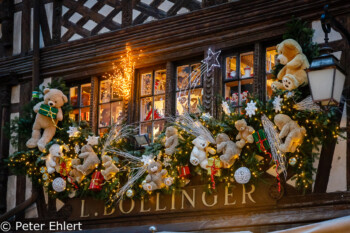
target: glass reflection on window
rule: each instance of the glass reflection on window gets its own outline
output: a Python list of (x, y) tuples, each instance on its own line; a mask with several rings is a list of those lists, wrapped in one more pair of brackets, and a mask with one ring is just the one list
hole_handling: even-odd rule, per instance
[(165, 110), (165, 96), (163, 95), (159, 96), (155, 96), (154, 99), (154, 120), (160, 119), (164, 118)]
[(155, 71), (155, 75), (154, 92), (155, 92), (154, 94), (156, 95), (165, 93), (166, 87), (166, 70), (157, 70), (159, 71)]
[(179, 90), (183, 90), (187, 88), (188, 88), (189, 77), (190, 73), (190, 67), (187, 65), (183, 66), (181, 66), (177, 67), (177, 89)]
[(254, 59), (253, 52), (249, 52), (247, 53), (241, 54), (240, 59), (240, 70), (241, 78), (248, 78), (253, 77), (254, 73), (253, 68), (254, 63)]
[(153, 83), (152, 78), (152, 73), (143, 73), (145, 74), (141, 74), (141, 96), (153, 95), (152, 94), (152, 87)]
[(70, 104), (74, 107), (78, 106), (78, 87), (74, 87), (70, 88)]
[(236, 79), (237, 77), (236, 69), (237, 65), (237, 61), (236, 56), (231, 56), (226, 58), (226, 79)]
[(153, 139), (159, 136), (164, 129), (165, 122), (163, 121), (156, 121), (154, 122), (153, 131)]
[(200, 86), (201, 84), (201, 63), (198, 63), (191, 65), (191, 88)]
[(90, 105), (91, 89), (91, 84), (83, 84), (85, 85), (81, 85), (81, 106), (88, 106)]
[(100, 82), (100, 103), (106, 103), (110, 102), (111, 96), (110, 90), (111, 90), (110, 86), (110, 82), (109, 80), (105, 80)]
[(99, 123), (99, 127), (106, 127), (110, 126), (111, 117), (110, 114), (111, 114), (110, 109), (110, 104), (102, 104), (104, 105), (100, 105), (100, 109), (99, 116), (100, 116)]
[(140, 108), (141, 114), (141, 121), (148, 121), (153, 119), (153, 114), (152, 97), (141, 98), (141, 110)]
[(122, 124), (123, 120), (123, 102), (121, 101), (117, 101), (119, 102), (114, 102), (111, 104), (112, 108), (112, 122), (118, 124)]

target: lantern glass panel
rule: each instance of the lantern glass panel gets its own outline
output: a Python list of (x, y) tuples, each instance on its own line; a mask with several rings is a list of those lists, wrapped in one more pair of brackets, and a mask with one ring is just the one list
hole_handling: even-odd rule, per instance
[(321, 101), (328, 100), (331, 98), (333, 82), (333, 77), (334, 71), (333, 67), (328, 69), (316, 70), (312, 70), (308, 71), (309, 83), (314, 101), (317, 102)]
[(333, 99), (338, 103), (340, 103), (341, 97), (341, 96), (343, 89), (345, 81), (345, 74), (343, 74), (340, 70), (336, 69), (335, 78), (334, 88), (333, 95)]

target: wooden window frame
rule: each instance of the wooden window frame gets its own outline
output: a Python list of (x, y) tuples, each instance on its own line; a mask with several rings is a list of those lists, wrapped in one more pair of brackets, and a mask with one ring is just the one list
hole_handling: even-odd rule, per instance
[[(87, 121), (90, 125), (92, 121), (91, 110), (93, 106), (93, 96), (92, 98), (93, 93), (91, 80), (85, 79), (75, 83), (71, 83), (68, 85), (67, 85), (69, 88), (69, 102), (71, 105), (73, 110), (79, 109), (79, 118), (77, 122), (80, 123), (81, 121), (81, 109), (84, 108), (89, 108), (89, 111), (88, 111), (90, 115), (89, 120)], [(90, 105), (84, 106), (85, 105), (81, 105), (81, 93), (82, 89), (81, 89), (83, 85), (87, 85), (85, 84), (90, 84), (91, 91), (90, 94)], [(70, 94), (71, 88), (75, 88), (73, 87), (78, 87), (77, 100), (77, 106), (73, 106), (71, 103), (71, 92)]]

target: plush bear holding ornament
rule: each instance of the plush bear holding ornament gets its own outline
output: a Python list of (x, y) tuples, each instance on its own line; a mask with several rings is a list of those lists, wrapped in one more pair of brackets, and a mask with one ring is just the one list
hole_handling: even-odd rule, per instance
[(174, 154), (176, 149), (176, 147), (178, 144), (178, 136), (177, 134), (178, 132), (176, 128), (172, 126), (168, 127), (166, 129), (165, 135), (166, 133), (165, 150), (165, 154), (170, 155)]
[(89, 145), (84, 145), (81, 149), (81, 153), (79, 154), (79, 158), (84, 159), (83, 163), (82, 165), (78, 165), (77, 164), (76, 169), (81, 172), (85, 175), (87, 175), (93, 172), (94, 170), (100, 162), (100, 161), (97, 155), (94, 151), (92, 147)]
[(251, 128), (253, 127), (247, 125), (247, 122), (243, 119), (235, 121), (235, 126), (236, 128), (239, 132), (237, 136), (236, 135), (236, 140), (240, 140), (236, 142), (236, 144), (239, 148), (243, 148), (244, 147), (246, 143), (253, 143), (254, 141), (254, 139), (252, 135), (254, 132), (254, 128)]
[(284, 114), (277, 114), (274, 118), (274, 122), (280, 131), (279, 136), (281, 139), (285, 138), (285, 142), (280, 145), (279, 144), (279, 149), (283, 152), (290, 152), (294, 153), (299, 145), (301, 145), (306, 132), (305, 128), (300, 126), (288, 116)]
[[(33, 125), (32, 134), (31, 138), (25, 143), (28, 148), (33, 148), (38, 147), (40, 151), (44, 151), (45, 147), (52, 139), (55, 134), (58, 121), (63, 121), (63, 113), (61, 108), (64, 104), (68, 102), (67, 96), (63, 94), (63, 92), (57, 89), (44, 88), (44, 101), (40, 102), (34, 106), (33, 110), (36, 114), (35, 121)], [(41, 136), (41, 129), (45, 130)]]
[(115, 174), (119, 172), (119, 167), (118, 169), (114, 163), (113, 164), (113, 159), (109, 156), (106, 155), (102, 157), (102, 161), (104, 168), (105, 169), (101, 171), (101, 173), (105, 180), (109, 180), (115, 176)]
[(212, 154), (213, 156), (216, 152), (214, 148), (208, 147), (209, 146), (209, 142), (205, 139), (202, 137), (200, 136), (198, 137), (192, 141), (192, 143), (194, 146), (191, 153), (190, 158), (190, 163), (195, 166), (200, 165), (202, 169), (207, 169), (208, 161), (208, 153)]
[(57, 144), (54, 144), (50, 146), (49, 150), (49, 154), (45, 157), (42, 158), (43, 161), (44, 159), (46, 164), (47, 170), (47, 172), (50, 174), (54, 173), (56, 170), (55, 168), (57, 164), (57, 160), (61, 157), (63, 156), (63, 148), (61, 145)]
[(307, 75), (305, 69), (309, 68), (309, 63), (305, 55), (303, 54), (302, 49), (298, 42), (292, 39), (287, 39), (282, 42), (276, 46), (278, 54), (277, 60), (278, 60), (280, 64), (285, 65), (279, 72), (277, 76), (278, 81), (273, 82), (271, 86), (273, 90), (281, 89), (290, 91), (300, 86), (307, 85), (308, 83)]
[(216, 138), (217, 148), (217, 152), (223, 152), (223, 155), (220, 156), (220, 160), (222, 161), (225, 168), (230, 168), (239, 157), (241, 152), (241, 148), (240, 148), (232, 141), (230, 139), (228, 135), (224, 133), (219, 133)]
[(74, 168), (70, 170), (69, 175), (70, 177), (68, 178), (73, 179), (69, 181), (72, 183), (73, 182), (78, 182), (76, 183), (80, 184), (84, 177), (84, 174), (78, 170), (77, 169), (76, 167), (79, 165), (81, 165), (81, 162), (79, 158), (76, 158), (71, 160), (71, 167)]
[(151, 191), (155, 190), (160, 189), (166, 185), (166, 186), (170, 186), (172, 183), (173, 179), (170, 177), (166, 177), (167, 173), (166, 169), (162, 169), (162, 165), (161, 163), (156, 161), (153, 161), (148, 164), (147, 169), (148, 174), (143, 182), (143, 189), (147, 191)]

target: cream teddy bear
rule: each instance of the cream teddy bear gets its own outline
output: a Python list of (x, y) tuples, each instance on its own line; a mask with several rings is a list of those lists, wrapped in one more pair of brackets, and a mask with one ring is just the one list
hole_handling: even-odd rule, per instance
[[(57, 122), (63, 120), (63, 113), (61, 108), (64, 104), (68, 102), (67, 96), (63, 94), (63, 92), (57, 89), (53, 89), (45, 88), (44, 91), (44, 101), (40, 102), (34, 106), (33, 110), (36, 114), (37, 112), (35, 121), (33, 125), (32, 134), (31, 138), (25, 143), (28, 148), (34, 148), (38, 146), (40, 151), (44, 151), (46, 144), (51, 141), (54, 135), (55, 135)], [(57, 108), (58, 110), (56, 119), (52, 119), (51, 117), (45, 116), (39, 113), (39, 109), (42, 104), (45, 104), (53, 108)], [(44, 129), (43, 135), (41, 137), (41, 129)]]
[(284, 114), (278, 114), (274, 117), (274, 121), (276, 125), (280, 131), (279, 136), (281, 139), (285, 138), (285, 142), (280, 145), (279, 144), (279, 149), (283, 152), (290, 152), (294, 153), (299, 145), (302, 144), (304, 136), (305, 136), (306, 132), (305, 128), (300, 126), (288, 116)]
[(239, 132), (237, 136), (236, 135), (236, 140), (240, 140), (236, 142), (236, 144), (239, 148), (243, 148), (244, 147), (246, 143), (253, 143), (254, 141), (254, 139), (252, 135), (254, 133), (254, 129), (250, 126), (249, 127), (244, 119), (243, 119), (235, 121), (235, 126), (236, 128)]
[(101, 173), (103, 176), (105, 180), (109, 180), (115, 176), (119, 171), (119, 167), (118, 169), (113, 162), (113, 159), (109, 156), (106, 155), (102, 157), (102, 162), (105, 169), (101, 171)]
[(309, 63), (306, 57), (302, 52), (302, 49), (299, 44), (295, 40), (291, 39), (287, 39), (281, 43), (276, 46), (277, 51), (279, 55), (278, 54), (277, 60), (281, 63), (279, 64), (285, 65), (280, 71), (277, 76), (277, 79), (282, 81), (282, 83), (278, 81), (273, 82), (271, 86), (273, 90), (279, 89), (286, 90), (290, 91), (302, 85), (307, 85), (308, 83), (307, 75), (305, 69), (309, 68)]
[(73, 182), (81, 183), (82, 179), (83, 181), (84, 175), (84, 174), (78, 170), (77, 169), (76, 167), (81, 164), (81, 162), (79, 158), (75, 158), (77, 159), (72, 159), (71, 162), (71, 167), (74, 168), (70, 170), (69, 175), (72, 180), (73, 181), (69, 181), (72, 183)]
[(42, 158), (45, 161), (47, 169), (47, 172), (50, 174), (54, 173), (56, 170), (55, 168), (57, 164), (57, 160), (61, 157), (63, 156), (63, 147), (58, 144), (54, 144), (50, 146), (48, 155)]
[(220, 156), (220, 160), (223, 162), (224, 168), (228, 168), (232, 166), (234, 164), (235, 160), (239, 158), (241, 152), (241, 148), (238, 147), (235, 143), (231, 141), (228, 135), (224, 133), (219, 133), (216, 138), (217, 148), (217, 152), (223, 152), (223, 155)]
[(200, 136), (198, 137), (192, 141), (192, 144), (194, 144), (190, 157), (190, 163), (195, 166), (200, 165), (202, 169), (207, 169), (208, 161), (208, 153), (209, 153), (213, 155), (217, 152), (212, 148), (208, 147), (209, 143), (208, 141), (203, 138), (203, 137)]
[(176, 128), (171, 126), (169, 127), (167, 127), (165, 134), (166, 134), (165, 149), (165, 154), (170, 155), (174, 154), (176, 149), (176, 147), (178, 144), (178, 137), (177, 132), (178, 132)]
[(91, 146), (89, 145), (84, 145), (81, 149), (81, 153), (79, 154), (79, 158), (84, 159), (82, 165), (78, 165), (76, 166), (77, 170), (81, 172), (85, 175), (87, 175), (93, 172), (93, 171), (97, 166), (100, 162), (99, 158), (98, 157)]
[(169, 186), (172, 184), (172, 178), (170, 177), (166, 177), (167, 173), (166, 169), (162, 169), (162, 165), (160, 162), (152, 161), (147, 167), (148, 174), (145, 179), (142, 186), (144, 190), (149, 191), (160, 189), (166, 185)]

